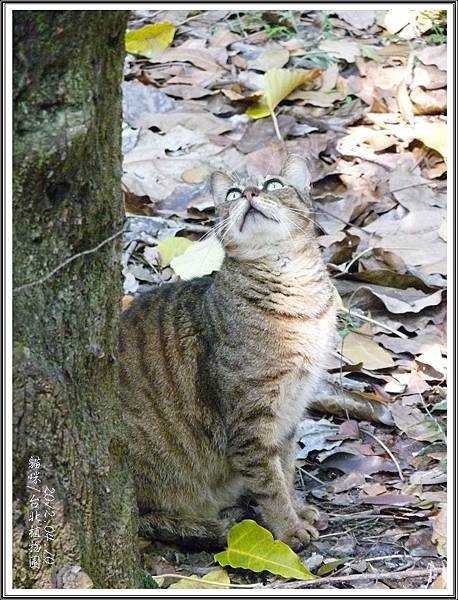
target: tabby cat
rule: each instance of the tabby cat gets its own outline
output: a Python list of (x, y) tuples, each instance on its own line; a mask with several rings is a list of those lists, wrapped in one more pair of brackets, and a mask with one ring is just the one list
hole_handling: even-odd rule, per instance
[(121, 342), (121, 375), (124, 412), (128, 426), (131, 467), (136, 487), (140, 517), (140, 534), (155, 539), (199, 547), (224, 545), (228, 528), (232, 522), (230, 508), (236, 506), (242, 496), (251, 498), (259, 505), (262, 523), (277, 537), (297, 550), (318, 534), (313, 524), (318, 514), (315, 508), (299, 502), (294, 493), (296, 427), (318, 383), (335, 336), (335, 310), (333, 292), (316, 242), (307, 183), (307, 168), (301, 157), (289, 156), (279, 176), (267, 176), (261, 181), (217, 172), (212, 175), (211, 186), (219, 219), (218, 233), (226, 252), (222, 268), (215, 275), (165, 285), (134, 300), (122, 317)]

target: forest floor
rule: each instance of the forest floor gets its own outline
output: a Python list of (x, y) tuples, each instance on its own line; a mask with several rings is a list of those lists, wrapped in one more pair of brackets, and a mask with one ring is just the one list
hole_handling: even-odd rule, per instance
[[(207, 178), (214, 168), (231, 172), (243, 165), (255, 173), (277, 173), (287, 152), (297, 153), (308, 158), (320, 245), (339, 297), (339, 339), (321, 400), (327, 415), (308, 416), (298, 426), (297, 487), (322, 513), (321, 536), (300, 554), (302, 562), (326, 581), (303, 582), (227, 567), (231, 583), (284, 588), (443, 588), (446, 547), (446, 253), (447, 223), (446, 24), (441, 11), (415, 11), (396, 8), (392, 11), (133, 11), (129, 28), (136, 31), (151, 23), (161, 23), (149, 41), (126, 56), (123, 109), (124, 188), (127, 217), (123, 256), (125, 307), (135, 295), (180, 278), (207, 273), (218, 267), (218, 250), (208, 244), (203, 261), (198, 241), (216, 224)], [(194, 552), (141, 540), (145, 569), (152, 575), (170, 573), (201, 576), (216, 568), (212, 553)], [(270, 115), (256, 119), (245, 112), (262, 98), (267, 79), (278, 101), (275, 124)], [(275, 69), (306, 70), (305, 83), (289, 91)], [(162, 586), (177, 585), (177, 579), (165, 578)], [(182, 579), (180, 588), (194, 584)], [(173, 41), (163, 41), (172, 32)]]

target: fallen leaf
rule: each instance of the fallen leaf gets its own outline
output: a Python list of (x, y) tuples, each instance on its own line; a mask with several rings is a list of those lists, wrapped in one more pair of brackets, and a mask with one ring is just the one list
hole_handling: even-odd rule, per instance
[(262, 118), (270, 115), (279, 103), (284, 99), (295, 89), (300, 86), (311, 82), (318, 77), (320, 73), (319, 69), (306, 70), (290, 69), (273, 69), (266, 72), (264, 79), (264, 95), (261, 100), (247, 109), (245, 113), (255, 119)]
[(435, 442), (443, 440), (443, 433), (435, 420), (421, 412), (418, 408), (411, 406), (404, 406), (398, 401), (389, 406), (397, 427), (409, 437), (421, 441)]
[(444, 504), (436, 516), (432, 518), (433, 528), (433, 532), (432, 539), (433, 543), (437, 545), (437, 549), (438, 553), (442, 556), (447, 556), (447, 508)]
[(151, 59), (156, 57), (171, 44), (175, 34), (175, 27), (168, 21), (163, 21), (157, 23), (146, 25), (140, 29), (126, 31), (125, 36), (125, 41), (126, 51), (130, 53), (146, 57)]
[(327, 487), (328, 492), (333, 493), (338, 493), (363, 486), (365, 482), (365, 475), (357, 471), (354, 471), (337, 479), (333, 480)]
[(186, 238), (173, 236), (162, 239), (158, 241), (158, 249), (162, 267), (169, 266), (174, 258), (183, 254), (188, 247), (192, 245), (192, 242)]
[(373, 496), (359, 495), (362, 501), (367, 504), (379, 505), (400, 506), (404, 506), (417, 503), (419, 499), (415, 496), (411, 496), (400, 494), (381, 494)]
[(343, 345), (342, 352), (343, 356), (353, 364), (363, 363), (363, 368), (370, 370), (382, 369), (394, 366), (394, 362), (389, 353), (385, 350), (375, 341), (369, 337), (355, 332), (350, 332), (343, 340)]
[(339, 18), (345, 21), (354, 27), (363, 30), (368, 28), (372, 26), (375, 22), (376, 12), (373, 10), (340, 10), (335, 12)]
[(220, 269), (224, 259), (224, 251), (222, 246), (218, 240), (213, 236), (204, 241), (193, 242), (180, 256), (177, 256), (171, 260), (170, 265), (176, 274), (180, 276), (182, 280), (187, 280), (209, 274)]
[(253, 61), (249, 61), (248, 67), (257, 70), (266, 72), (273, 69), (281, 69), (289, 60), (290, 55), (288, 49), (279, 45), (274, 45), (264, 50), (264, 52)]
[(438, 46), (430, 45), (426, 46), (416, 51), (416, 56), (423, 64), (428, 65), (433, 65), (437, 66), (440, 70), (445, 71), (447, 70), (447, 44), (437, 45)]
[(327, 438), (336, 436), (337, 430), (335, 426), (329, 421), (323, 418), (318, 421), (310, 418), (305, 418), (299, 423), (297, 431), (297, 438), (300, 442), (301, 448), (297, 451), (296, 458), (306, 458), (310, 452), (315, 450), (332, 449), (342, 444), (342, 440), (330, 439)]
[[(191, 575), (191, 579), (195, 581), (182, 580), (170, 585), (168, 589), (211, 589), (228, 588), (230, 585), (230, 580), (226, 571), (220, 568), (216, 568), (203, 576)], [(211, 585), (214, 584), (221, 584), (219, 585)]]
[(429, 589), (445, 589), (448, 587), (447, 584), (447, 570), (445, 566), (443, 566), (441, 572), (435, 580), (434, 580)]
[(254, 520), (244, 520), (232, 527), (229, 532), (227, 542), (228, 546), (226, 550), (215, 555), (213, 559), (222, 566), (230, 566), (234, 568), (242, 568), (257, 572), (268, 571), (273, 574), (288, 578), (307, 580), (317, 578), (301, 562), (299, 558), (288, 545), (278, 539), (274, 541), (271, 533), (266, 529), (260, 526)]
[(422, 142), (427, 146), (435, 150), (441, 154), (446, 162), (447, 160), (447, 138), (448, 128), (446, 123), (442, 121), (429, 123), (423, 123), (415, 126), (413, 133), (414, 137)]
[(341, 39), (339, 40), (325, 40), (320, 43), (319, 49), (329, 53), (336, 58), (340, 58), (345, 60), (350, 63), (354, 62), (357, 57), (361, 55), (360, 47), (357, 43), (346, 39)]
[(321, 466), (328, 469), (337, 469), (345, 473), (350, 473), (354, 471), (357, 471), (367, 475), (383, 471), (392, 472), (397, 472), (397, 468), (392, 461), (384, 459), (379, 456), (362, 456), (352, 455), (348, 453), (339, 452), (321, 462)]
[(318, 569), (317, 573), (319, 576), (323, 576), (334, 571), (343, 565), (351, 559), (351, 557), (347, 557), (340, 559), (336, 560), (332, 560), (324, 564)]

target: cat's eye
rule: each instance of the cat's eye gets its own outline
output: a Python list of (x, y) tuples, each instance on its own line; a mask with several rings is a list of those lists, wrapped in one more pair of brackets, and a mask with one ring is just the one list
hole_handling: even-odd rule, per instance
[(233, 201), (238, 199), (241, 198), (242, 194), (241, 190), (237, 188), (232, 188), (227, 192), (226, 197), (226, 201)]
[(280, 180), (276, 179), (272, 179), (265, 182), (264, 187), (267, 191), (275, 191), (283, 188), (284, 186), (282, 182)]

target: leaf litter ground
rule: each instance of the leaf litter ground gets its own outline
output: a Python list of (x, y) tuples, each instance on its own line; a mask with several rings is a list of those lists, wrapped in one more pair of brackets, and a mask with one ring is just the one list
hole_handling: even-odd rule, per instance
[[(255, 172), (278, 171), (287, 151), (308, 157), (321, 248), (338, 293), (340, 334), (327, 380), (313, 406), (320, 412), (299, 423), (297, 488), (322, 511), (321, 538), (300, 554), (306, 567), (324, 577), (361, 576), (345, 581), (326, 582), (323, 587), (405, 588), (443, 586), (443, 578), (427, 568), (443, 566), (446, 541), (446, 204), (446, 20), (442, 11), (173, 11), (133, 11), (129, 28), (129, 43), (123, 87), (123, 184), (127, 217), (123, 252), (124, 309), (134, 296), (157, 286), (219, 268), (222, 252), (209, 238), (198, 244), (215, 224), (214, 207), (206, 180), (213, 169), (234, 170), (246, 164)], [(150, 574), (173, 573), (204, 575), (216, 567), (212, 554), (185, 552), (173, 547), (141, 541), (145, 568)], [(279, 69), (307, 70), (313, 77), (280, 76), (296, 83), (288, 96), (274, 99), (277, 124), (266, 114), (265, 75)], [(266, 573), (258, 574), (227, 568), (232, 583), (277, 587), (300, 586)], [(406, 572), (398, 580), (365, 578), (365, 574)], [(425, 574), (414, 579), (407, 574), (421, 569)], [(142, 29), (154, 24), (151, 38)]]

